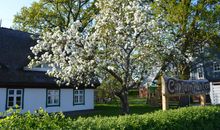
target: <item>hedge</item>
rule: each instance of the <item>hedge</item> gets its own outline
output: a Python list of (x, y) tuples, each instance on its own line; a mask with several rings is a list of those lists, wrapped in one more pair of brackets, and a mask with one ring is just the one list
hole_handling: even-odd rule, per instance
[(17, 113), (13, 113), (5, 118), (0, 120), (0, 129), (4, 129), (8, 130), (19, 129), (25, 130), (34, 129), (56, 129), (56, 130), (60, 129), (64, 129), (64, 130), (68, 129), (87, 130), (85, 129), (95, 130), (99, 129), (106, 130), (113, 129), (124, 130), (122, 129), (129, 130), (147, 130), (145, 129), (154, 130), (179, 130), (183, 129), (194, 130), (208, 129), (209, 130), (216, 129), (220, 129), (220, 107), (216, 106), (208, 106), (206, 107), (191, 107), (172, 110), (164, 111), (159, 111), (152, 113), (140, 115), (130, 115), (114, 117), (100, 117), (100, 116), (84, 118), (80, 117), (76, 119), (69, 118), (65, 117), (62, 113), (50, 114), (50, 115), (42, 110), (40, 110), (34, 114), (26, 113), (21, 115)]

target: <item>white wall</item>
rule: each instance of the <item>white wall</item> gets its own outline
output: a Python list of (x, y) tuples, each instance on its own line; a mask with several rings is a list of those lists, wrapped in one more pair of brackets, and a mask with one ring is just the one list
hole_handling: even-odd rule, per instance
[(0, 112), (4, 112), (5, 111), (6, 103), (6, 88), (0, 88)]
[(210, 85), (210, 93), (211, 103), (215, 105), (218, 104), (220, 104), (220, 82), (217, 83), (213, 82), (215, 83), (211, 82)]
[(24, 91), (24, 99), (23, 110), (22, 110), (23, 112), (28, 111), (33, 112), (41, 107), (41, 108), (45, 108), (46, 104), (46, 89), (37, 89), (29, 88), (25, 88)]
[[(28, 111), (33, 112), (41, 107), (42, 108), (46, 110), (48, 112), (58, 112), (63, 111), (61, 112), (72, 111), (81, 110), (94, 109), (94, 89), (86, 89), (85, 92), (85, 104), (83, 105), (73, 105), (73, 89), (60, 89), (60, 106), (52, 107), (46, 107), (46, 90), (48, 89), (36, 88), (25, 88), (24, 91), (24, 101), (22, 113)], [(4, 88), (0, 88), (0, 112), (4, 112), (5, 111), (6, 95), (6, 89)]]

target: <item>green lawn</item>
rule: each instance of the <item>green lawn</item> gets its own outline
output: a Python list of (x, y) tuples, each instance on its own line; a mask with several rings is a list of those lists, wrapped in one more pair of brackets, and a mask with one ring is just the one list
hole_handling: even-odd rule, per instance
[[(121, 115), (121, 112), (120, 103), (118, 100), (116, 101), (104, 104), (96, 104), (95, 107), (94, 111), (90, 113), (87, 113), (82, 115), (80, 115), (84, 117), (97, 116), (117, 116)], [(141, 114), (153, 112), (160, 109), (161, 108), (156, 107), (152, 107), (147, 104), (146, 103), (146, 99), (140, 98), (133, 96), (132, 97), (130, 96), (129, 98), (130, 114)]]

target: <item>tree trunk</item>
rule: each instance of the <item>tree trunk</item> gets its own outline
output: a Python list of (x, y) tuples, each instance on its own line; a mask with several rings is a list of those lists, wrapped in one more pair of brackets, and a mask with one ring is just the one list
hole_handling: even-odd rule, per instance
[(128, 114), (129, 114), (129, 108), (128, 97), (128, 93), (125, 91), (123, 92), (119, 95), (117, 96), (120, 98), (121, 104), (121, 110), (123, 115)]
[[(189, 80), (190, 76), (190, 69), (188, 64), (187, 63), (183, 63), (179, 65), (179, 69), (180, 67), (179, 72), (179, 78), (182, 80)], [(180, 96), (179, 99), (179, 107), (185, 107), (190, 105), (190, 101), (189, 103), (190, 97), (188, 96)]]
[(186, 64), (183, 63), (179, 65), (179, 78), (183, 80), (188, 80), (190, 77), (190, 70), (189, 66), (185, 63)]

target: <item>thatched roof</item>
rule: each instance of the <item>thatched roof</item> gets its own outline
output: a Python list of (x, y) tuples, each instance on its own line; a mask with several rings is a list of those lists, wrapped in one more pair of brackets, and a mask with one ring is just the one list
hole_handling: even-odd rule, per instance
[(35, 45), (36, 43), (31, 37), (31, 33), (21, 32), (23, 31), (14, 30), (6, 28), (0, 28), (0, 86), (4, 87), (8, 85), (13, 85), (11, 86), (18, 85), (25, 85), (30, 87), (34, 86), (39, 87), (42, 85), (51, 86), (49, 85), (56, 86), (57, 86), (54, 78), (49, 77), (44, 73), (46, 72), (32, 71), (28, 71), (23, 69), (28, 65), (29, 61), (28, 56), (32, 54), (30, 48), (30, 47)]

